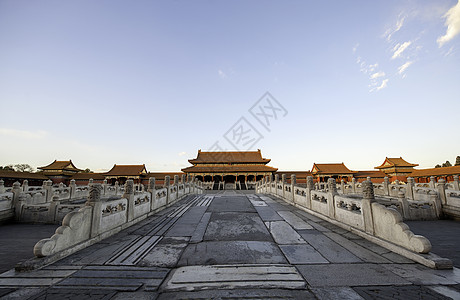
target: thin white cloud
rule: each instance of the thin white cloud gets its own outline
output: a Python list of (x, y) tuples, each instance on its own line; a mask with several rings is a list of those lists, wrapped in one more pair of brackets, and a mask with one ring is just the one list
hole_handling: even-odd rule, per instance
[(377, 79), (377, 78), (385, 76), (385, 72), (381, 71), (374, 73), (369, 77), (372, 79)]
[(388, 83), (389, 79), (385, 79), (380, 83), (381, 84), (377, 86), (377, 85), (378, 84), (374, 83), (374, 87), (372, 89), (371, 88), (369, 92), (378, 91), (383, 89), (386, 88)]
[(227, 76), (222, 70), (218, 70), (218, 75), (222, 78), (226, 78)]
[(13, 129), (4, 128), (0, 128), (0, 136), (2, 135), (12, 137), (17, 137), (27, 139), (40, 139), (45, 137), (49, 134), (47, 132), (42, 130), (34, 131), (19, 130)]
[(383, 36), (385, 37), (387, 41), (391, 41), (391, 37), (397, 32), (401, 29), (404, 24), (406, 17), (407, 16), (401, 16), (401, 14), (399, 18), (396, 23), (396, 24), (387, 30), (386, 31)]
[(183, 151), (183, 152), (178, 153), (179, 156), (183, 156), (187, 154), (187, 153)]
[(352, 49), (353, 53), (357, 53), (356, 52), (359, 46), (359, 43), (357, 43)]
[(403, 74), (406, 70), (413, 62), (414, 61), (408, 61), (402, 65), (398, 68), (398, 72), (400, 75), (404, 75)]
[(394, 52), (392, 58), (393, 59), (400, 57), (401, 57), (402, 53), (413, 43), (410, 41), (408, 41), (401, 44), (398, 43), (393, 49)]
[(445, 35), (442, 36), (437, 39), (437, 44), (438, 42), (439, 47), (442, 47), (445, 43), (450, 41), (451, 40), (460, 33), (460, 0), (459, 0), (456, 5), (450, 8), (444, 16), (444, 18), (446, 18), (445, 24), (447, 28)]
[(387, 87), (387, 82), (388, 84), (389, 79), (384, 79), (379, 87), (376, 88), (377, 92), (378, 91), (386, 87)]

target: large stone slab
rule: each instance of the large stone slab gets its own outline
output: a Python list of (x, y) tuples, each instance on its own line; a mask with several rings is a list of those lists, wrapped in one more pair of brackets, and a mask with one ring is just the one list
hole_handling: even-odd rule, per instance
[(265, 222), (265, 223), (273, 237), (275, 241), (279, 244), (306, 244), (305, 240), (285, 221), (274, 221), (272, 222)]
[(215, 197), (212, 202), (208, 208), (208, 212), (256, 212), (253, 206), (247, 198), (248, 197), (231, 197), (226, 196), (222, 197)]
[(170, 237), (168, 238), (163, 238), (160, 243), (159, 243), (142, 258), (137, 265), (140, 266), (173, 267), (175, 267), (183, 251), (187, 245), (189, 238), (185, 237)]
[(214, 266), (194, 266), (182, 267), (174, 270), (172, 274), (161, 287), (161, 291), (189, 291), (211, 289), (257, 288), (264, 289), (262, 288), (300, 289), (305, 287), (305, 282), (302, 277), (293, 266), (279, 265), (218, 265)]
[(316, 264), (329, 263), (329, 261), (324, 258), (319, 252), (314, 249), (310, 245), (304, 244), (299, 245), (281, 245), (279, 246), (291, 264)]
[(166, 232), (165, 236), (179, 236), (177, 237), (186, 236), (192, 236), (203, 215), (206, 211), (207, 207), (205, 206), (198, 206), (189, 208), (187, 212), (183, 214), (173, 226)]
[(460, 269), (456, 268), (449, 270), (438, 270), (430, 269), (422, 265), (416, 264), (384, 264), (383, 267), (384, 267), (393, 273), (398, 275), (410, 281), (414, 284), (421, 285), (433, 285), (442, 284), (447, 285), (460, 284)]
[(269, 233), (257, 213), (245, 213), (226, 212), (222, 213), (213, 213), (209, 222), (204, 238), (205, 241), (227, 241), (231, 240), (250, 241), (273, 241)]
[(365, 300), (360, 295), (351, 288), (349, 287), (325, 287), (321, 288), (312, 288), (311, 290), (317, 298), (317, 299), (322, 300), (340, 299), (353, 300)]
[(206, 212), (202, 217), (194, 232), (191, 237), (189, 242), (191, 243), (195, 243), (202, 242), (211, 216), (213, 214), (210, 212)]
[(295, 229), (298, 230), (313, 229), (313, 227), (306, 222), (304, 221), (293, 213), (289, 211), (279, 211), (278, 214)]
[(257, 212), (261, 218), (264, 222), (271, 221), (282, 221), (284, 220), (273, 208), (269, 207), (256, 207)]
[(315, 230), (301, 230), (297, 232), (311, 245), (325, 257), (328, 261), (335, 263), (343, 263), (364, 262), (349, 251), (330, 239), (320, 232)]
[(219, 242), (205, 242), (194, 244), (189, 244), (183, 253), (178, 263), (179, 266), (194, 265), (232, 264), (239, 264), (243, 263), (252, 264), (283, 263), (287, 263), (286, 259), (274, 242), (248, 241), (221, 241)]
[(358, 286), (381, 285), (406, 285), (412, 283), (401, 277), (396, 275), (380, 265), (372, 264), (329, 264), (327, 265), (297, 265), (297, 267), (303, 276), (312, 287), (318, 287), (325, 286), (329, 287), (334, 286)]
[(353, 241), (347, 239), (334, 232), (324, 232), (324, 234), (331, 239), (345, 248), (365, 262), (376, 263), (390, 263), (391, 261), (357, 244)]
[(189, 292), (177, 291), (179, 292), (165, 292), (160, 294), (157, 300), (172, 300), (195, 299), (251, 299), (255, 300), (260, 299), (281, 299), (304, 300), (316, 299), (310, 291), (306, 290), (298, 290), (276, 289), (269, 288), (265, 289), (246, 289), (216, 290), (214, 289)]

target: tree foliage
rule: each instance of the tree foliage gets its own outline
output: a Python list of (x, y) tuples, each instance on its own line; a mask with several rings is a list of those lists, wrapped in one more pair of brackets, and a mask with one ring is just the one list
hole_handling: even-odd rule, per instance
[(34, 168), (32, 167), (28, 164), (17, 164), (15, 165), (9, 165), (2, 167), (0, 165), (0, 170), (5, 170), (21, 172), (34, 172)]
[(455, 166), (460, 166), (460, 156), (457, 156), (456, 159)]
[(452, 166), (450, 162), (448, 161), (447, 161), (441, 165), (443, 166), (441, 167), (451, 167)]
[(441, 168), (441, 165), (438, 164), (434, 167), (437, 168)]

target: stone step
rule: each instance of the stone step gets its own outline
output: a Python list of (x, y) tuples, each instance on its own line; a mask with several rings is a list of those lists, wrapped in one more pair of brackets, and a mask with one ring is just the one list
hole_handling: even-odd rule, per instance
[(285, 289), (301, 289), (305, 288), (306, 283), (295, 267), (287, 265), (215, 265), (211, 266), (192, 266), (180, 267), (173, 272), (162, 286), (162, 291), (190, 291), (212, 289), (262, 288), (267, 288), (274, 289), (278, 288)]

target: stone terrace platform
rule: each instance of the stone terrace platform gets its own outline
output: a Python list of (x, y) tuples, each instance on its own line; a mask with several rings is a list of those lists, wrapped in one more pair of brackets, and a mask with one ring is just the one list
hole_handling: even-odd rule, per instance
[(188, 197), (172, 206), (113, 236), (39, 270), (28, 273), (16, 273), (13, 269), (0, 275), (0, 295), (5, 299), (238, 299), (439, 299), (460, 299), (460, 270), (434, 270), (422, 266), (272, 197), (259, 194), (227, 191)]

